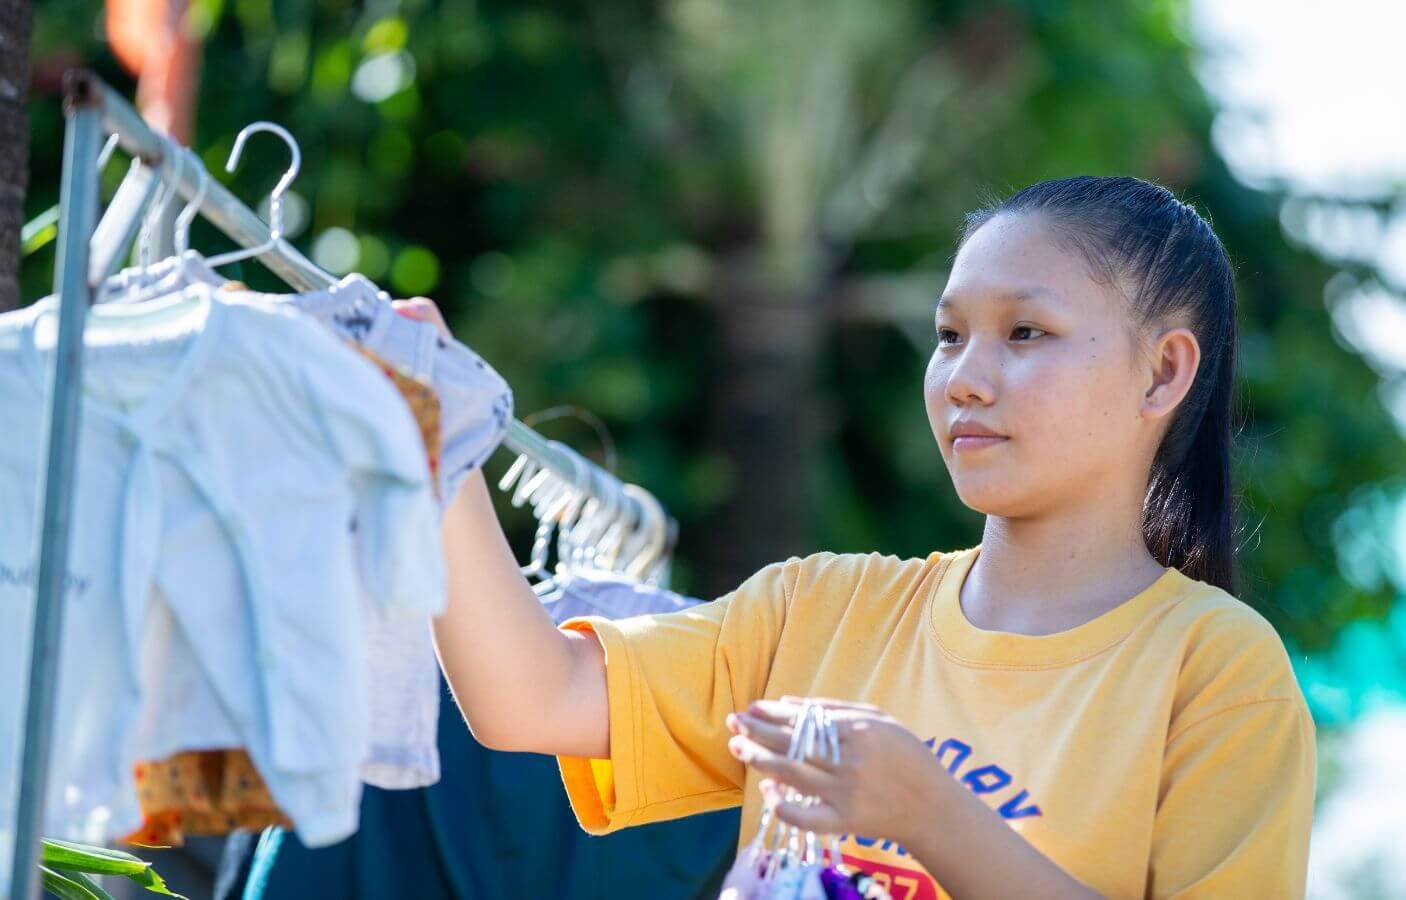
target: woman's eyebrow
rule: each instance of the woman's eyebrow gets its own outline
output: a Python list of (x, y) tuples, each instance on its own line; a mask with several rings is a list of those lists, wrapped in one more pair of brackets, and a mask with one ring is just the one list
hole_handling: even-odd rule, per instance
[[(1047, 289), (1035, 287), (997, 292), (988, 296), (994, 300), (1018, 303), (1020, 302), (1043, 299), (1053, 299), (1056, 295)], [(936, 303), (936, 309), (940, 311), (955, 306), (957, 297), (953, 295), (944, 295), (939, 297)]]

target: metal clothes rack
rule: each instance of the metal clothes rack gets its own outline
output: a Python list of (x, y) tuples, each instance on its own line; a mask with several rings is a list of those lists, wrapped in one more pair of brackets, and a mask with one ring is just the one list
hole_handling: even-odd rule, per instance
[[(104, 134), (116, 136), (118, 145), (188, 201), (200, 194), (202, 177), (188, 165), (172, 165), (166, 140), (151, 128), (122, 96), (90, 71), (76, 70), (66, 73), (63, 93), (66, 122), (55, 282), (59, 320), (50, 422), (35, 613), (10, 897), (28, 900), (38, 896), (39, 843), (52, 737), (58, 650), (64, 603), (62, 588), (67, 565), (79, 421), (83, 329), (96, 285), (112, 270), (105, 252), (91, 253), (99, 200), (98, 158)], [(610, 498), (638, 523), (647, 513), (617, 478), (559, 443), (545, 438), (517, 420), (509, 422), (504, 445), (596, 498)], [(207, 177), (198, 211), (237, 244), (250, 249), (267, 243), (269, 226), (216, 180)], [(297, 290), (309, 291), (329, 287), (337, 281), (284, 240), (256, 258)], [(676, 533), (676, 522), (668, 521), (669, 545)]]

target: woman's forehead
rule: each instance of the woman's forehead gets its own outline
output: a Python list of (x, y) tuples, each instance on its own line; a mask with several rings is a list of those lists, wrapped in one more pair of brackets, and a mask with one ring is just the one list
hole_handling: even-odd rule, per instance
[(957, 255), (938, 308), (957, 308), (969, 303), (989, 303), (994, 302), (1052, 304), (1083, 306), (1094, 300), (1102, 307), (1110, 286), (1095, 279), (1083, 254), (1062, 240), (1040, 216), (1027, 214), (1003, 214), (991, 219), (970, 236)]
[(1063, 298), (1057, 293), (1041, 285), (1029, 285), (1022, 287), (998, 284), (989, 280), (985, 283), (977, 286), (978, 290), (962, 289), (954, 289), (950, 280), (947, 291), (937, 300), (937, 309), (955, 308), (965, 305), (968, 301), (987, 303), (994, 301), (1016, 304), (1024, 304), (1046, 302), (1060, 302)]

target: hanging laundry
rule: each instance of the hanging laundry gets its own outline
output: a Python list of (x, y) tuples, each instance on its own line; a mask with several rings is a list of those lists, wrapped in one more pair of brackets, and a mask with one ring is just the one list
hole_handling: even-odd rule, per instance
[[(380, 370), (392, 383), (413, 415), (423, 442), (428, 466), (437, 495), (441, 450), (441, 407), (438, 397), (428, 384), (401, 371), (397, 366), (364, 347), (356, 346), (357, 352)], [(225, 286), (226, 291), (240, 283), (232, 281)]]
[(443, 336), (432, 324), (399, 315), (392, 306), (389, 296), (360, 274), (350, 274), (325, 291), (290, 295), (280, 298), (434, 387), (439, 397), (444, 417), (443, 462), (440, 493), (445, 502), (452, 500), (467, 474), (482, 465), (501, 443), (513, 412), (512, 393), (505, 381), (477, 353), (458, 341)]
[[(452, 500), (465, 477), (489, 458), (501, 443), (513, 413), (513, 393), (501, 376), (467, 345), (441, 335), (433, 325), (397, 314), (388, 295), (361, 274), (350, 274), (325, 290), (296, 294), (265, 294), (263, 299), (289, 304), (327, 325), (343, 337), (370, 350), (408, 375), (432, 386), (440, 401), (442, 418), (440, 492), (443, 503)], [(179, 289), (186, 284), (203, 283), (222, 289), (230, 281), (209, 267), (198, 253), (188, 251), (145, 268), (126, 269), (111, 278), (98, 292), (98, 303), (121, 302)]]
[[(368, 684), (369, 748), (362, 770), (363, 782), (385, 789), (411, 789), (436, 783), (441, 775), (437, 742), (440, 673), (433, 642), (432, 625), (425, 617), (387, 616), (372, 608), (365, 612), (365, 647)], [(410, 376), (365, 347), (355, 346), (356, 351), (389, 378), (413, 414), (420, 431), (433, 484), (437, 492), (440, 461), (441, 411), (438, 397), (430, 386)], [(366, 567), (375, 566), (375, 560), (366, 560)]]
[[(317, 317), (371, 360), (395, 384), (417, 418), (441, 500), (452, 495), (467, 472), (484, 461), (501, 440), (511, 413), (511, 394), (501, 377), (461, 343), (443, 341), (431, 326), (395, 315), (388, 298), (361, 276), (352, 276), (327, 291), (303, 295), (259, 295), (263, 300), (284, 303)], [(438, 698), (438, 665), (429, 624), (368, 614), (366, 628), (371, 733), (371, 749), (362, 774), (367, 783), (387, 789), (418, 788), (438, 781), (440, 769), (436, 740)], [(106, 282), (99, 298), (104, 302), (130, 302), (192, 283), (219, 287), (222, 298), (247, 290), (211, 269), (197, 253), (189, 252), (148, 267), (125, 270)], [(438, 392), (444, 391), (454, 404), (447, 414)], [(429, 419), (437, 419), (438, 434), (431, 438)], [(443, 447), (450, 447), (449, 466), (443, 464)], [(437, 388), (425, 383), (438, 374)], [(367, 566), (367, 577), (375, 577), (374, 567)]]
[[(197, 747), (245, 747), (277, 801), (310, 846), (339, 840), (354, 830), (368, 736), (361, 597), (368, 589), (385, 614), (431, 616), (442, 610), (445, 577), (438, 539), (438, 520), (423, 442), (405, 404), (385, 377), (316, 325), (275, 303), (221, 297), (200, 284), (167, 298), (92, 310), (85, 342), (83, 411), (73, 523), (46, 834), (100, 843), (141, 825), (132, 765)], [(0, 578), (0, 673), (6, 684), (24, 685), (32, 617), (34, 537), (39, 519), (42, 448), (21, 440), (0, 443), (0, 544), (10, 578)], [(140, 756), (135, 726), (142, 700), (139, 655), (150, 611), (162, 605), (219, 700), (218, 709), (187, 708), (144, 734)], [(0, 317), (0, 384), (13, 434), (43, 434), (57, 304), (43, 303)], [(24, 692), (0, 696), (0, 772), (15, 777)], [(196, 740), (204, 730), (229, 742), (213, 744)], [(374, 584), (358, 576), (374, 560)]]
[[(438, 400), (440, 436), (431, 464), (442, 501), (452, 498), (467, 473), (482, 464), (502, 440), (512, 411), (512, 394), (500, 376), (464, 345), (443, 339), (432, 326), (397, 315), (387, 296), (361, 275), (351, 275), (325, 291), (296, 295), (263, 295), (317, 319), (374, 359), (403, 392), (412, 410), (424, 404), (418, 393), (406, 387), (406, 378), (417, 384), (430, 383)], [(437, 746), (439, 670), (429, 623), (387, 620), (378, 617), (368, 620), (367, 643), (371, 683), (371, 749), (362, 777), (368, 784), (387, 789), (406, 789), (427, 786), (439, 780), (440, 764)], [(186, 260), (187, 271), (200, 274), (197, 262)]]
[[(255, 295), (211, 269), (200, 255), (190, 251), (148, 267), (127, 269), (107, 281), (100, 298), (105, 302), (129, 303), (189, 284), (217, 286), (223, 299), (247, 296), (259, 301), (285, 304), (318, 319), (366, 357), (394, 383), (417, 419), (441, 500), (452, 495), (466, 473), (483, 462), (501, 441), (511, 414), (511, 393), (502, 378), (464, 345), (441, 339), (434, 327), (396, 315), (388, 298), (362, 276), (350, 276), (326, 291), (300, 295)], [(429, 622), (382, 617), (373, 611), (366, 615), (366, 625), (371, 741), (362, 777), (367, 784), (389, 789), (415, 788), (435, 783), (441, 773), (436, 742), (439, 670)], [(368, 580), (377, 577), (375, 565), (365, 565), (363, 573)], [(454, 406), (447, 413), (439, 392), (444, 390)], [(451, 447), (448, 466), (443, 463), (445, 446)], [(438, 375), (437, 388), (427, 382)]]
[(560, 623), (572, 618), (587, 616), (598, 616), (613, 619), (682, 610), (703, 602), (659, 587), (634, 581), (617, 573), (592, 570), (575, 570), (569, 574), (555, 578), (555, 590), (543, 598), (543, 603), (556, 622)]
[(292, 827), (293, 823), (277, 806), (262, 778), (244, 750), (185, 751), (163, 761), (138, 763), (133, 769), (144, 823), (138, 829), (120, 838), (120, 842), (148, 846), (182, 846), (186, 835), (224, 835), (241, 828), (258, 829), (270, 826)]

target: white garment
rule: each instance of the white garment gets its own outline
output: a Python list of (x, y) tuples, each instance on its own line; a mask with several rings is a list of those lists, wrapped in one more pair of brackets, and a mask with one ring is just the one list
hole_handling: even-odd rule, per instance
[(442, 429), (441, 462), (441, 496), (446, 504), (454, 498), (465, 477), (484, 463), (502, 441), (513, 412), (512, 394), (504, 379), (477, 354), (462, 343), (443, 337), (435, 326), (397, 314), (391, 304), (390, 297), (363, 276), (352, 273), (325, 291), (279, 297), (418, 379), (431, 385), (440, 401)]
[(432, 637), (432, 624), (423, 618), (408, 620), (379, 618), (368, 622), (365, 629), (369, 680), (369, 744), (367, 758), (362, 767), (362, 781), (382, 789), (413, 789), (438, 783), (440, 776), (440, 759), (437, 742), (440, 701), (440, 671)]
[[(268, 300), (287, 303), (327, 325), (344, 338), (361, 345), (434, 389), (441, 405), (441, 457), (440, 496), (445, 505), (452, 500), (465, 477), (484, 462), (501, 443), (514, 410), (510, 386), (477, 353), (460, 342), (442, 337), (435, 326), (396, 314), (389, 296), (361, 274), (351, 274), (325, 290), (298, 294), (258, 295)], [(210, 267), (200, 255), (190, 250), (183, 255), (162, 260), (149, 267), (125, 269), (108, 280), (99, 291), (98, 303), (121, 302), (137, 297), (150, 297), (198, 282), (220, 288), (229, 281)]]
[[(140, 824), (131, 764), (199, 747), (244, 746), (303, 840), (312, 847), (340, 840), (355, 830), (368, 737), (360, 564), (373, 563), (376, 608), (422, 622), (442, 609), (445, 588), (436, 512), (422, 442), (405, 403), (381, 374), (318, 326), (273, 303), (218, 298), (207, 285), (141, 305), (97, 307), (90, 316), (83, 363), (85, 388), (59, 676), (59, 698), (45, 834), (101, 843)], [(0, 679), (23, 686), (32, 618), (34, 552), (5, 557), (35, 543), (43, 478), (42, 440), (0, 443)], [(56, 304), (50, 301), (0, 317), (0, 390), (11, 435), (43, 434)], [(0, 819), (11, 814), (24, 690), (6, 690), (0, 701), (0, 800)], [(357, 541), (347, 527), (355, 512)]]
[[(471, 470), (483, 463), (501, 441), (512, 413), (512, 395), (505, 381), (476, 354), (458, 342), (444, 340), (433, 326), (396, 314), (387, 296), (361, 275), (351, 275), (324, 291), (286, 295), (262, 295), (239, 291), (221, 291), (220, 296), (286, 304), (319, 321), (346, 340), (360, 344), (434, 389), (441, 407), (440, 499), (447, 504)], [(438, 664), (429, 623), (424, 620), (392, 620), (370, 614), (365, 623), (370, 741), (362, 778), (369, 784), (386, 789), (410, 789), (437, 783), (440, 775), (437, 735), (440, 696)], [(119, 303), (199, 283), (221, 288), (228, 280), (210, 268), (198, 254), (191, 252), (143, 268), (126, 269), (104, 284), (99, 300)], [(370, 583), (378, 576), (375, 565), (367, 565), (364, 574)], [(370, 594), (382, 592), (372, 582)]]
[(684, 596), (660, 587), (636, 582), (614, 572), (585, 570), (557, 579), (557, 589), (541, 601), (558, 624), (575, 617), (598, 616), (613, 620), (648, 614), (673, 612), (699, 604), (701, 600)]

